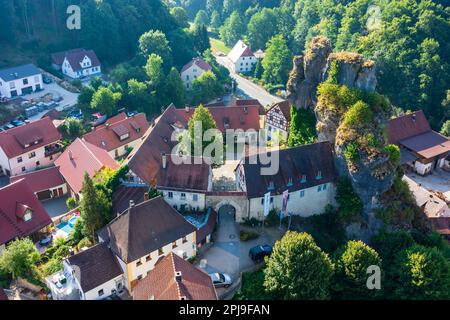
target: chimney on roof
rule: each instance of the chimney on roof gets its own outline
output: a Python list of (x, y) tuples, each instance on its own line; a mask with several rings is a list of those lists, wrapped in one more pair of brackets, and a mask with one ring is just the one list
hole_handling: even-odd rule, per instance
[(129, 208), (133, 208), (135, 205), (134, 200), (130, 200), (129, 203)]
[(73, 155), (72, 150), (69, 150), (68, 153), (69, 159), (72, 160), (73, 160)]
[(179, 282), (182, 280), (182, 273), (180, 271), (176, 271), (175, 274), (175, 280)]
[(162, 153), (162, 168), (165, 169), (166, 169), (167, 163), (167, 157), (165, 153)]

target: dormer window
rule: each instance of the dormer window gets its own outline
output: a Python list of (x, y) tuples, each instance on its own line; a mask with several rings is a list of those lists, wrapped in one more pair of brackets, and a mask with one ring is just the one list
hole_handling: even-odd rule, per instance
[(321, 171), (318, 171), (316, 178), (316, 180), (318, 180), (322, 179), (322, 176)]
[(301, 179), (301, 183), (306, 183), (307, 180), (306, 175), (302, 175)]
[(291, 176), (288, 180), (287, 187), (292, 187), (293, 186), (293, 182)]
[(120, 136), (120, 140), (122, 141), (128, 138), (129, 138), (129, 133), (127, 133), (125, 134)]
[(32, 218), (32, 213), (33, 213), (31, 209), (27, 209), (24, 214), (23, 219), (26, 222), (31, 220)]

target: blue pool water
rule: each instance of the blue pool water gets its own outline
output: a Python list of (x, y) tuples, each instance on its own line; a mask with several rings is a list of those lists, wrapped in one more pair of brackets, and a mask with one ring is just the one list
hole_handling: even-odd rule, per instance
[(73, 228), (68, 222), (64, 222), (59, 224), (55, 227), (58, 229), (62, 230), (68, 234), (70, 234), (73, 230)]

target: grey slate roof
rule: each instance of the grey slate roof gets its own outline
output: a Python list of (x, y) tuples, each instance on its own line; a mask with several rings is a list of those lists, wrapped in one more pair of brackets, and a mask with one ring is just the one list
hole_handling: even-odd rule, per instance
[(23, 65), (5, 69), (0, 70), (0, 78), (4, 80), (5, 81), (10, 81), (41, 74), (40, 70), (34, 65), (32, 64), (25, 64), (27, 65)]
[(110, 249), (104, 244), (97, 244), (97, 245), (70, 257), (67, 260), (73, 268), (76, 276), (82, 288), (85, 293), (121, 275), (123, 272), (116, 258)]
[(98, 236), (105, 241), (114, 253), (123, 261), (127, 263), (134, 261), (179, 239), (196, 231), (196, 228), (190, 223), (161, 197), (158, 197), (141, 203), (129, 208), (98, 232)]
[[(248, 198), (255, 198), (262, 197), (270, 190), (272, 195), (280, 194), (288, 189), (291, 192), (327, 183), (336, 181), (337, 177), (337, 173), (334, 164), (332, 150), (331, 146), (329, 142), (321, 142), (298, 147), (273, 151), (271, 155), (273, 160), (278, 152), (279, 162), (279, 169), (277, 173), (273, 175), (261, 175), (261, 167), (270, 167), (270, 165), (261, 164), (259, 157), (257, 163), (250, 165), (248, 157), (243, 159), (244, 163), (243, 165)], [(307, 179), (302, 181), (303, 175)]]

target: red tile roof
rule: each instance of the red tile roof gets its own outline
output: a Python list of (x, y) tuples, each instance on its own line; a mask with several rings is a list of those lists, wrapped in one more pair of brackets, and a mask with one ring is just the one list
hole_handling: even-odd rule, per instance
[(444, 154), (450, 151), (450, 140), (442, 135), (432, 130), (423, 112), (421, 110), (392, 119), (388, 123), (387, 130), (389, 143), (401, 145), (423, 157), (429, 159), (439, 155)]
[(127, 159), (130, 170), (146, 182), (155, 185), (157, 174), (161, 167), (161, 153), (171, 154), (173, 149), (178, 143), (178, 141), (171, 141), (172, 134), (175, 130), (174, 126), (181, 129), (187, 128), (187, 123), (184, 118), (177, 111), (174, 105), (170, 105), (156, 121), (154, 126), (149, 128), (145, 134), (143, 140), (139, 146), (136, 146)]
[(183, 67), (180, 73), (184, 72), (185, 71), (191, 67), (193, 65), (195, 65), (201, 69), (205, 71), (209, 71), (212, 69), (210, 65), (206, 61), (199, 57), (195, 58), (194, 58), (189, 62), (185, 65)]
[[(52, 223), (52, 222), (48, 214), (33, 192), (25, 179), (21, 179), (0, 189), (0, 244), (4, 244), (18, 237), (26, 237)], [(23, 215), (28, 208), (32, 211), (32, 218), (28, 221), (23, 221)]]
[[(260, 129), (259, 112), (259, 106), (218, 106), (216, 107), (207, 107), (215, 121), (218, 129), (223, 133), (225, 133), (226, 129), (241, 129), (245, 131), (251, 129), (258, 131)], [(176, 110), (188, 123), (194, 112), (195, 108), (190, 108), (187, 112), (185, 108)]]
[(0, 132), (0, 146), (6, 154), (8, 158), (12, 158), (39, 148), (56, 142), (62, 139), (61, 135), (54, 125), (49, 117), (44, 118), (12, 129)]
[(73, 49), (68, 51), (63, 52), (59, 52), (52, 54), (52, 62), (58, 65), (62, 65), (64, 58), (67, 58), (73, 70), (76, 71), (83, 69), (81, 63), (86, 55), (91, 61), (91, 67), (100, 66), (100, 62), (97, 57), (93, 50), (86, 50), (82, 48)]
[(61, 185), (65, 183), (63, 178), (59, 171), (59, 167), (52, 167), (40, 170), (39, 170), (24, 174), (15, 176), (10, 178), (11, 183), (15, 182), (21, 179), (25, 179), (33, 192), (36, 193), (40, 191), (47, 190)]
[(60, 167), (60, 172), (70, 187), (74, 192), (79, 193), (81, 190), (85, 172), (87, 172), (91, 178), (100, 170), (106, 167), (113, 169), (118, 169), (119, 167), (118, 163), (104, 150), (92, 144), (77, 138), (61, 155), (55, 162), (55, 165)]
[(400, 141), (432, 130), (425, 116), (421, 110), (412, 113), (406, 114), (402, 116), (389, 120), (387, 127), (388, 141), (392, 144), (399, 144)]
[[(217, 295), (211, 279), (209, 275), (198, 269), (190, 263), (173, 253), (171, 253), (156, 263), (155, 268), (144, 278), (138, 282), (132, 293), (133, 300), (147, 300), (151, 299), (158, 300), (217, 300)], [(176, 273), (181, 273), (180, 279), (176, 279)]]
[[(83, 136), (84, 140), (108, 151), (116, 149), (129, 143), (141, 138), (145, 133), (149, 127), (149, 125), (144, 114), (140, 113), (130, 118), (123, 118), (119, 115), (106, 121), (108, 125), (103, 125), (96, 128), (92, 131)], [(128, 133), (129, 137), (121, 141), (119, 137)]]

